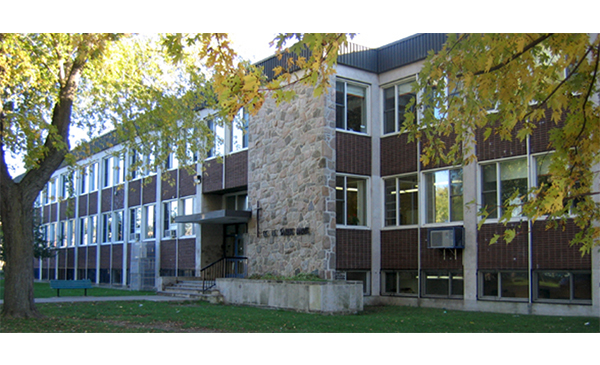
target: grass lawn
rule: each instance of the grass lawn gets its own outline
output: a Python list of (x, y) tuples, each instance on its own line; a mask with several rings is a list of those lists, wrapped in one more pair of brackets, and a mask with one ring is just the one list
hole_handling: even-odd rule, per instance
[(139, 302), (128, 302), (64, 303), (38, 304), (38, 308), (47, 317), (40, 320), (1, 320), (0, 332), (45, 333), (67, 332), (72, 333), (146, 333), (150, 332), (169, 333), (233, 332), (246, 333), (466, 333), (599, 333), (599, 319), (591, 317), (564, 317), (519, 315), (454, 311), (438, 309), (402, 307), (397, 306), (381, 307), (367, 306), (364, 312), (354, 315), (323, 315), (240, 306), (215, 305), (196, 301), (172, 302)]

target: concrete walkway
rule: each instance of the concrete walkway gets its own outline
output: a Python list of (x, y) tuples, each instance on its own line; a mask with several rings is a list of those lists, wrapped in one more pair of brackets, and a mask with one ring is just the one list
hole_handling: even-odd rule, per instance
[[(88, 302), (111, 301), (151, 301), (155, 302), (170, 301), (181, 301), (190, 300), (189, 298), (175, 297), (166, 296), (150, 295), (145, 296), (117, 296), (113, 297), (89, 296), (56, 297), (46, 298), (36, 298), (34, 303), (50, 303), (73, 302)], [(3, 300), (0, 300), (0, 304), (3, 304)]]

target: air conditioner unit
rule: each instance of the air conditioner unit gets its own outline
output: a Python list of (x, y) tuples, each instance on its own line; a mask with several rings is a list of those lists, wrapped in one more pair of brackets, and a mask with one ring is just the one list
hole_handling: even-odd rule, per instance
[(464, 248), (464, 242), (463, 237), (464, 227), (445, 227), (443, 228), (433, 228), (429, 229), (428, 240), (428, 248), (438, 248), (449, 249)]
[(165, 230), (164, 235), (164, 237), (176, 238), (177, 236), (177, 231), (175, 230)]

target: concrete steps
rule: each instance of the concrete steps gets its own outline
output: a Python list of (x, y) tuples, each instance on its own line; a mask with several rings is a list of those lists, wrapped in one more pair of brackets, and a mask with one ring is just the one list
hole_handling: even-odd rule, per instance
[(203, 292), (203, 282), (199, 280), (182, 280), (178, 279), (175, 283), (166, 285), (163, 290), (158, 290), (157, 295), (187, 298), (195, 300), (202, 300), (214, 303), (223, 303), (223, 297), (215, 287)]

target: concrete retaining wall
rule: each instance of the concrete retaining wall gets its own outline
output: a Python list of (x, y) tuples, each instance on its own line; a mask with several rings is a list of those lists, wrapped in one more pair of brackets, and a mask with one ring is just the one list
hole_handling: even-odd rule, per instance
[(320, 282), (300, 281), (256, 280), (246, 279), (225, 278), (217, 280), (217, 288), (223, 296), (225, 304), (238, 304), (287, 309), (310, 312), (315, 312), (332, 314), (337, 313), (355, 313), (363, 310), (363, 297), (362, 282), (354, 281), (324, 281)]

